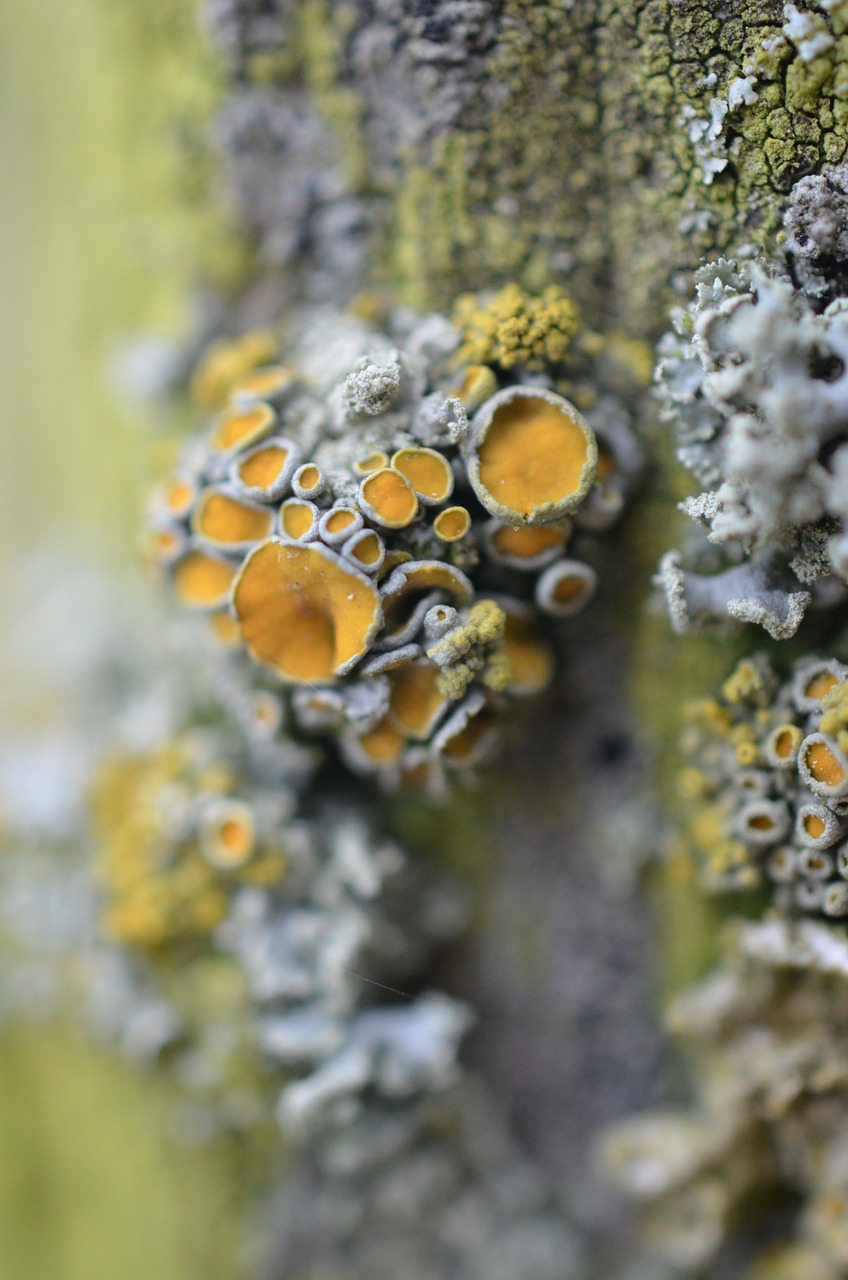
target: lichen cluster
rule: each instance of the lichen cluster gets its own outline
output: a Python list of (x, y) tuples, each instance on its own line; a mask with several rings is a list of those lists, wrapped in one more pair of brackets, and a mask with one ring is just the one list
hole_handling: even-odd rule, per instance
[[(26, 748), (0, 735), (0, 944), (3, 950), (0, 1021), (70, 1010), (130, 1061), (169, 1074), (168, 1133), (193, 1146), (236, 1136), (251, 1178), (284, 1134), (288, 1172), (272, 1220), (269, 1268), (339, 1270), (356, 1279), (381, 1275), (428, 1276), (459, 1264), (468, 1276), (584, 1280), (583, 1246), (549, 1180), (509, 1141), (498, 1104), (459, 1060), (460, 1044), (472, 1018), (465, 1004), (422, 986), (421, 972), (438, 945), (455, 937), (467, 918), (466, 894), (457, 884), (382, 834), (376, 816), (337, 791), (320, 770), (320, 752), (276, 736), (275, 701), (235, 680), (209, 688), (193, 644), (181, 649), (155, 612), (155, 598), (138, 600), (135, 610), (73, 566), (61, 565), (52, 578), (41, 565), (38, 581), (50, 582), (49, 602), (20, 621), (33, 671), (46, 657), (33, 641), (64, 632), (84, 601), (87, 621), (69, 669), (51, 667), (81, 702), (68, 740), (37, 737)], [(92, 782), (90, 757), (101, 759)]]
[(686, 829), (706, 884), (714, 890), (770, 886), (774, 903), (790, 913), (811, 912), (837, 918), (848, 916), (848, 829), (845, 822), (848, 792), (847, 667), (833, 658), (804, 657), (795, 663), (787, 679), (781, 683), (764, 655), (742, 661), (724, 684), (719, 697), (692, 702), (686, 709), (682, 749), (686, 759), (677, 784), (686, 813)]
[[(848, 576), (848, 232), (848, 54), (848, 5), (841, 0), (729, 0), (715, 13), (700, 0), (449, 0), (408, 6), (206, 0), (207, 20), (232, 76), (214, 129), (257, 270), (238, 298), (202, 301), (199, 328), (212, 341), (191, 379), (195, 402), (212, 419), (151, 499), (146, 549), (208, 641), (194, 655), (213, 702), (178, 735), (107, 762), (95, 786), (101, 935), (91, 959), (93, 1004), (126, 1048), (172, 1063), (185, 1087), (235, 1125), (267, 1112), (266, 1085), (287, 1138), (310, 1140), (287, 1217), (279, 1273), (557, 1279), (583, 1275), (583, 1263), (543, 1178), (518, 1160), (461, 1078), (457, 1050), (469, 1011), (444, 996), (362, 986), (402, 982), (464, 915), (455, 895), (351, 808), (334, 757), (389, 786), (410, 780), (439, 793), (489, 755), (513, 700), (544, 691), (553, 671), (552, 620), (578, 613), (597, 586), (596, 534), (615, 522), (639, 460), (627, 422), (638, 406), (644, 349), (613, 331), (655, 337), (667, 296), (710, 253), (662, 346), (657, 379), (680, 459), (704, 491), (684, 504), (701, 531), (662, 560), (661, 575), (676, 632), (717, 621), (753, 622), (785, 641), (816, 606), (832, 653)], [(622, 1185), (649, 1201), (657, 1267), (629, 1258), (627, 1280), (708, 1273), (832, 1280), (848, 1271), (844, 1042), (848, 857), (848, 666), (806, 653), (782, 680), (763, 657), (742, 662), (716, 697), (687, 707), (679, 788), (686, 850), (712, 889), (748, 888), (779, 909), (763, 927), (739, 931), (730, 963), (672, 1013), (671, 1028), (696, 1048), (703, 1074), (696, 1108), (633, 1123), (608, 1149)], [(461, 294), (452, 323), (387, 311), (398, 299), (424, 308), (486, 284), (491, 294)], [(791, 1224), (768, 1249), (748, 1227), (754, 1200)], [(284, 314), (298, 336), (282, 350), (277, 333), (250, 326)], [(344, 314), (298, 310), (303, 299), (377, 318), (374, 330)], [(592, 977), (583, 978), (586, 1018), (598, 1016)], [(839, 921), (796, 925), (802, 911)], [(590, 679), (585, 700), (606, 714)]]
[(222, 754), (220, 734), (198, 731), (168, 741), (154, 751), (106, 760), (93, 781), (91, 802), (95, 836), (103, 851), (97, 874), (104, 900), (102, 922), (105, 933), (117, 942), (151, 951), (206, 939), (227, 915), (232, 894), (243, 884), (274, 884), (286, 874), (289, 860), (283, 843), (282, 820), (294, 802), (290, 780), (280, 778), (262, 794), (245, 794), (241, 772)]
[[(434, 992), (396, 1008), (368, 1009), (372, 981), (403, 979), (439, 939), (455, 931), (464, 917), (460, 898), (374, 831), (362, 813), (325, 802), (319, 818), (310, 818), (302, 798), (311, 763), (300, 757), (283, 770), (279, 752), (258, 754), (228, 728), (192, 728), (146, 752), (109, 758), (95, 781), (93, 806), (98, 853), (95, 881), (102, 935), (111, 945), (94, 963), (93, 998), (123, 1042), (137, 1042), (148, 1023), (147, 1056), (163, 1053), (193, 1061), (200, 1081), (216, 1080), (225, 1103), (236, 1086), (214, 1044), (236, 1040), (254, 1064), (252, 1116), (262, 1119), (259, 1099), (277, 1084), (279, 1121), (292, 1135), (332, 1126), (333, 1114), (350, 1119), (351, 1108), (386, 1090), (395, 1098), (446, 1086), (454, 1078), (456, 1048), (469, 1019), (464, 1007)], [(216, 1092), (204, 1089), (200, 1096), (213, 1107)]]
[(477, 1080), (466, 1080), (451, 1092), (421, 1099), (403, 1114), (372, 1111), (351, 1128), (347, 1140), (323, 1150), (312, 1166), (296, 1171), (275, 1225), (278, 1239), (274, 1277), (291, 1276), (295, 1265), (313, 1275), (344, 1275), (347, 1280), (385, 1280), (402, 1275), (405, 1280), (430, 1280), (456, 1272), (469, 1280), (582, 1280), (590, 1274), (583, 1240), (568, 1220), (563, 1205), (540, 1169), (520, 1154), (494, 1101)]
[(689, 1107), (667, 1108), (628, 1120), (609, 1135), (604, 1145), (605, 1164), (622, 1189), (642, 1203), (644, 1229), (656, 1274), (699, 1276), (716, 1274), (722, 1255), (734, 1258), (733, 1276), (753, 1280), (840, 1280), (848, 1265), (848, 1128), (846, 1124), (848, 1032), (848, 949), (843, 935), (810, 920), (798, 927), (778, 920), (734, 927), (725, 942), (723, 963), (704, 982), (675, 999), (666, 1017), (669, 1029), (696, 1062), (696, 1095)]
[[(848, 463), (845, 374), (848, 351), (848, 321), (835, 252), (842, 194), (837, 184), (807, 179), (797, 187), (787, 220), (804, 284), (799, 288), (785, 267), (762, 262), (721, 260), (702, 267), (695, 275), (696, 301), (674, 314), (674, 330), (661, 341), (657, 378), (680, 459), (705, 489), (682, 508), (708, 532), (708, 539), (731, 565), (717, 573), (687, 572), (680, 551), (666, 554), (659, 573), (677, 632), (730, 618), (763, 626), (774, 639), (794, 635), (809, 605), (830, 606), (842, 597), (848, 573), (846, 528)], [(715, 568), (716, 553), (706, 546), (690, 551), (696, 567)]]
[(535, 301), (516, 290), (461, 308), (466, 327), (398, 315), (389, 334), (376, 334), (350, 318), (319, 314), (283, 363), (244, 368), (262, 335), (212, 347), (193, 377), (200, 400), (220, 407), (207, 433), (188, 443), (177, 470), (153, 495), (147, 545), (152, 558), (166, 569), (179, 605), (204, 616), (234, 660), (249, 654), (257, 681), (283, 699), (288, 726), (299, 734), (333, 736), (349, 766), (393, 784), (404, 777), (441, 789), (446, 773), (468, 771), (492, 749), (502, 709), (514, 698), (542, 691), (551, 677), (553, 654), (542, 622), (577, 613), (594, 593), (597, 573), (583, 558), (592, 534), (616, 520), (639, 457), (623, 412), (614, 397), (598, 398), (586, 417), (556, 390), (575, 313), (561, 294)]

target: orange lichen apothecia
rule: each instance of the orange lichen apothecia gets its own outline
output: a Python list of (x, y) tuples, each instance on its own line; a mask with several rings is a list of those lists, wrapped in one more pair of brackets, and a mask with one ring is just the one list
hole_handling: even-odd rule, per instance
[(592, 428), (571, 404), (551, 392), (520, 387), (510, 387), (491, 396), (479, 411), (465, 447), (469, 480), (482, 506), (509, 526), (543, 525), (567, 515), (580, 505), (597, 477), (598, 447)]
[(397, 337), (368, 333), (358, 321), (335, 318), (330, 342), (321, 326), (303, 336), (286, 364), (276, 363), (262, 337), (217, 344), (194, 378), (197, 398), (218, 410), (205, 435), (189, 443), (175, 473), (151, 497), (148, 551), (168, 575), (179, 604), (209, 618), (214, 637), (232, 653), (245, 652), (255, 662), (256, 678), (282, 684), (292, 722), (301, 732), (333, 734), (350, 766), (390, 781), (469, 768), (490, 749), (500, 711), (511, 698), (541, 691), (550, 677), (553, 661), (543, 622), (579, 612), (596, 589), (596, 572), (581, 558), (595, 532), (618, 514), (625, 484), (633, 473), (634, 448), (620, 411), (591, 423), (538, 372), (531, 387), (483, 360), (457, 368), (458, 331), (432, 316)]
[(716, 888), (751, 887), (770, 881), (779, 906), (816, 912), (832, 917), (848, 917), (848, 668), (835, 659), (805, 659), (795, 664), (789, 678), (781, 685), (765, 658), (742, 661), (723, 687), (720, 698), (690, 705), (683, 744), (689, 762), (680, 777), (681, 793), (686, 802), (691, 840), (708, 882)]
[(321, 543), (301, 545), (287, 543), (279, 539), (270, 539), (253, 548), (240, 570), (233, 592), (234, 607), (248, 651), (259, 662), (271, 668), (284, 679), (295, 682), (331, 682), (351, 669), (367, 652), (382, 621), (381, 598), (372, 580)]

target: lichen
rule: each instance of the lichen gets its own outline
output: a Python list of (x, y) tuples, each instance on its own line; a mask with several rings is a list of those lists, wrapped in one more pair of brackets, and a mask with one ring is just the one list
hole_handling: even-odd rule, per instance
[[(639, 1201), (648, 1254), (655, 1267), (671, 1266), (674, 1275), (703, 1275), (724, 1249), (733, 1251), (745, 1280), (784, 1280), (796, 1276), (835, 1280), (845, 1272), (845, 1098), (846, 977), (848, 957), (842, 932), (821, 923), (774, 921), (731, 927), (723, 941), (723, 962), (705, 981), (677, 998), (666, 1014), (670, 1032), (697, 1061), (694, 1101), (687, 1107), (651, 1112), (623, 1123), (605, 1138), (603, 1155), (613, 1178), (626, 1193)], [(762, 1234), (744, 1238), (755, 1201)]]
[[(230, 809), (242, 794), (239, 774), (221, 756), (219, 742), (197, 735), (169, 742), (150, 754), (106, 761), (94, 780), (92, 802), (96, 837), (102, 851), (97, 876), (103, 895), (103, 931), (121, 944), (154, 951), (171, 945), (206, 939), (227, 914), (228, 899), (240, 883), (271, 883), (285, 875), (289, 860), (270, 823), (285, 805), (285, 792), (281, 792), (276, 814), (265, 805), (265, 814), (245, 805), (250, 826), (261, 817), (263, 831), (243, 831), (243, 849), (239, 850), (235, 815), (221, 810), (226, 803)], [(232, 826), (232, 839), (228, 839), (227, 823)]]
[[(255, 662), (254, 679), (276, 678), (299, 732), (334, 737), (349, 767), (392, 785), (407, 779), (442, 793), (449, 773), (469, 774), (495, 743), (497, 725), (510, 699), (541, 691), (552, 667), (542, 620), (578, 613), (594, 592), (597, 575), (578, 556), (593, 534), (616, 521), (640, 459), (620, 399), (612, 392), (583, 394), (592, 423), (550, 386), (583, 384), (607, 357), (604, 342), (588, 343), (571, 357), (567, 343), (575, 313), (559, 294), (534, 299), (513, 290), (497, 313), (498, 363), (482, 364), (478, 340), (468, 366), (458, 330), (436, 316), (416, 322), (399, 313), (382, 336), (346, 317), (319, 314), (283, 363), (248, 370), (231, 380), (229, 399), (205, 436), (188, 443), (174, 475), (153, 493), (149, 551), (171, 581), (179, 604), (209, 618), (235, 662), (244, 649)], [(204, 358), (195, 386), (206, 394), (210, 368), (228, 372), (251, 346), (242, 339)], [(432, 621), (439, 610), (453, 621), (435, 640)], [(463, 304), (479, 325), (486, 311), (468, 298)], [(533, 384), (503, 384), (517, 376), (533, 377)]]
[[(674, 330), (660, 342), (657, 379), (680, 459), (706, 489), (683, 504), (683, 510), (707, 530), (709, 542), (723, 548), (730, 562), (746, 561), (710, 577), (686, 572), (679, 552), (666, 555), (659, 571), (676, 631), (730, 617), (763, 625), (775, 639), (794, 635), (811, 601), (827, 607), (839, 600), (846, 573), (843, 526), (845, 421), (848, 402), (844, 379), (848, 337), (838, 274), (826, 285), (819, 269), (825, 259), (811, 249), (804, 288), (797, 288), (781, 266), (723, 260), (703, 266), (695, 275), (696, 301), (674, 314)], [(793, 235), (819, 217), (806, 188), (794, 201)], [(708, 565), (707, 548), (699, 556)]]
[[(213, 30), (240, 80), (224, 115), (223, 146), (248, 226), (256, 226), (265, 255), (310, 294), (345, 302), (376, 279), (416, 308), (446, 307), (459, 288), (479, 289), (514, 282), (534, 293), (562, 280), (593, 325), (607, 327), (615, 319), (632, 335), (653, 328), (676, 272), (693, 271), (703, 256), (732, 252), (754, 239), (773, 253), (781, 240), (780, 213), (793, 182), (843, 160), (846, 149), (845, 15), (840, 4), (783, 5), (777, 0), (734, 0), (721, 20), (697, 2), (581, 0), (567, 8), (524, 0), (449, 0), (435, 12), (329, 8), (310, 0), (288, 15), (210, 0)], [(288, 155), (286, 191), (278, 191), (270, 156), (281, 146)], [(320, 186), (309, 192), (308, 160), (322, 154)]]
[(685, 804), (687, 838), (704, 882), (713, 890), (771, 888), (773, 904), (789, 912), (806, 911), (837, 918), (848, 914), (847, 865), (843, 856), (845, 795), (848, 791), (847, 733), (845, 729), (846, 669), (839, 661), (808, 656), (797, 661), (787, 679), (780, 684), (766, 657), (742, 661), (722, 687), (720, 698), (697, 701), (686, 708), (686, 726), (681, 745), (685, 761), (678, 785)]
[(488, 301), (472, 295), (463, 295), (457, 300), (454, 312), (454, 322), (461, 331), (462, 339), (457, 352), (457, 362), (466, 365), (499, 365), (506, 370), (518, 365), (534, 370), (564, 363), (572, 340), (579, 326), (576, 308), (565, 292), (556, 286), (551, 286), (538, 296), (527, 295), (516, 283), (507, 286)]

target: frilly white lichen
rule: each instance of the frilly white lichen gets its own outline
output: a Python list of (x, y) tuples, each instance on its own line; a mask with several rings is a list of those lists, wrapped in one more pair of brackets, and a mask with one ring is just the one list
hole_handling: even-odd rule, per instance
[(657, 378), (666, 420), (672, 424), (679, 458), (706, 490), (682, 507), (706, 531), (710, 542), (722, 548), (733, 566), (724, 573), (705, 576), (685, 571), (679, 554), (666, 556), (659, 569), (674, 627), (679, 631), (728, 618), (757, 623), (778, 640), (794, 634), (812, 600), (826, 606), (841, 598), (848, 575), (848, 558), (843, 523), (848, 505), (848, 313), (840, 293), (842, 243), (838, 232), (842, 177), (838, 171), (833, 178), (804, 179), (796, 186), (787, 215), (788, 244), (806, 266), (800, 281), (786, 266), (750, 260), (718, 260), (695, 273), (695, 301), (673, 315), (673, 330), (660, 342)]

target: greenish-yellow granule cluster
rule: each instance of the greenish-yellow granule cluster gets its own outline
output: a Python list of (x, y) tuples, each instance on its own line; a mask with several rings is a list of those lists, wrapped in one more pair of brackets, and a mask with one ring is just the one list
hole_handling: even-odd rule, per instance
[(513, 679), (513, 671), (504, 645), (506, 632), (507, 618), (503, 609), (492, 600), (481, 600), (470, 609), (466, 623), (452, 631), (426, 651), (426, 656), (440, 667), (437, 683), (438, 690), (451, 700), (459, 699), (477, 678), (486, 687), (496, 692), (506, 691)]
[(519, 365), (534, 371), (564, 362), (579, 323), (577, 307), (564, 291), (552, 285), (536, 296), (529, 295), (515, 283), (508, 285), (489, 300), (481, 302), (475, 295), (467, 294), (458, 297), (453, 317), (462, 334), (462, 342), (457, 354), (457, 363), (474, 365), (499, 364), (504, 370)]

